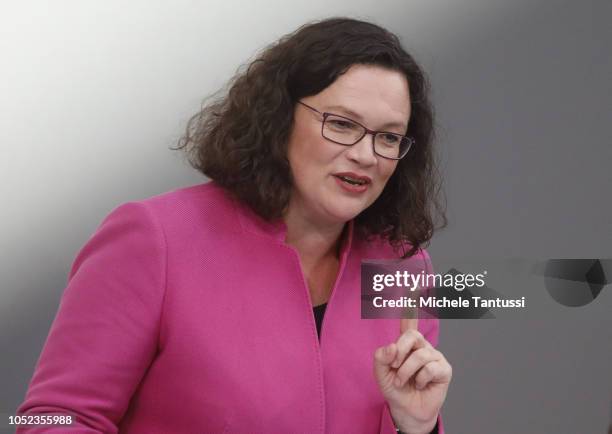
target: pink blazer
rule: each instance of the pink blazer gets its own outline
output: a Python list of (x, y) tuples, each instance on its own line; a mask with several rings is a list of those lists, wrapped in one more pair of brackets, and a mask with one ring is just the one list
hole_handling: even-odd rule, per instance
[[(285, 224), (264, 222), (212, 182), (184, 188), (140, 201), (122, 204), (110, 213), (75, 258), (62, 299), (19, 413), (70, 413), (76, 416), (78, 429), (52, 432), (161, 434), (178, 433), (319, 433), (392, 434), (396, 432), (387, 406), (373, 378), (373, 354), (376, 348), (396, 340), (399, 334), (399, 319), (360, 320), (360, 260), (398, 257), (385, 243), (366, 243), (353, 235), (352, 224), (342, 249), (340, 271), (326, 310), (319, 343), (309, 295), (296, 251), (284, 243)], [(438, 337), (438, 319), (421, 320), (418, 328), (435, 347)], [(18, 429), (17, 433), (46, 433), (46, 429)], [(409, 259), (424, 263), (425, 251)]]

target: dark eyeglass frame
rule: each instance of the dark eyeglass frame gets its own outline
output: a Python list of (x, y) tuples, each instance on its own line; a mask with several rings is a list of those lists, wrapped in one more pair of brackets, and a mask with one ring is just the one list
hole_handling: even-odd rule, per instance
[[(375, 131), (369, 129), (360, 123), (350, 118), (337, 114), (326, 112), (322, 112), (311, 106), (301, 101), (296, 101), (300, 104), (321, 115), (323, 118), (321, 122), (321, 135), (327, 140), (334, 143), (345, 146), (352, 146), (362, 140), (365, 135), (371, 134), (372, 138), (372, 142), (373, 152), (377, 155), (383, 158), (393, 160), (399, 160), (405, 157), (416, 141), (411, 137), (392, 132), (384, 131)], [(338, 142), (329, 138), (324, 135), (324, 126), (326, 121), (329, 116), (333, 116), (345, 119), (361, 127), (364, 131), (362, 135), (353, 143), (349, 144)], [(378, 134), (392, 134), (396, 136), (399, 136), (408, 141), (408, 145), (405, 151), (399, 157), (391, 157), (382, 155), (376, 151), (375, 139)]]

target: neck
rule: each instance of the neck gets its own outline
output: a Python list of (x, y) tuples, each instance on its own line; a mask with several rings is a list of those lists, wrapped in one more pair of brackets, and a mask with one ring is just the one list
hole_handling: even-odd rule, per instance
[(284, 217), (285, 222), (287, 229), (286, 244), (290, 245), (296, 249), (302, 259), (310, 263), (315, 263), (323, 259), (331, 257), (338, 258), (342, 232), (346, 223), (338, 223), (328, 224), (316, 222), (305, 217), (303, 213), (299, 213), (296, 209), (290, 207)]

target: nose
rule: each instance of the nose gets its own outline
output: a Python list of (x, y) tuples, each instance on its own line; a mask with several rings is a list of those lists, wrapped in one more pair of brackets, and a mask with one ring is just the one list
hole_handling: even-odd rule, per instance
[(347, 157), (358, 164), (364, 166), (370, 166), (376, 164), (377, 160), (377, 156), (374, 152), (374, 142), (373, 144), (374, 136), (370, 133), (368, 133), (363, 136), (360, 141), (349, 147), (346, 152)]

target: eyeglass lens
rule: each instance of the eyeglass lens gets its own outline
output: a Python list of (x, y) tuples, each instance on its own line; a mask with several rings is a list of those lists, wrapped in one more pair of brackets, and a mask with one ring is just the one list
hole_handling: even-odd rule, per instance
[[(362, 126), (345, 118), (333, 115), (328, 115), (325, 120), (322, 131), (324, 137), (339, 144), (352, 145), (356, 143), (365, 135), (366, 131)], [(403, 156), (411, 145), (411, 141), (406, 137), (401, 134), (382, 132), (375, 135), (374, 144), (375, 152), (380, 155), (391, 158), (398, 158)]]

